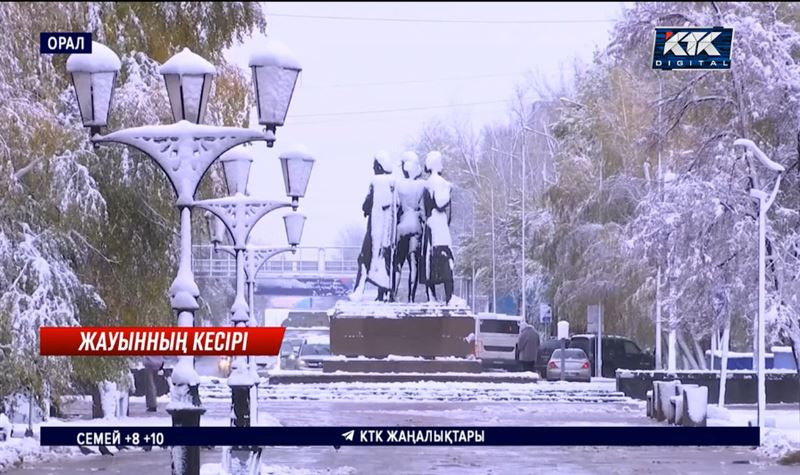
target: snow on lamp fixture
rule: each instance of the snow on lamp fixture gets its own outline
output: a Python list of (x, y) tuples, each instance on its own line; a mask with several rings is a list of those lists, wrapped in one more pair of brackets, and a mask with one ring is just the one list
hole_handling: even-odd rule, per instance
[(222, 163), (229, 195), (233, 196), (237, 194), (247, 195), (247, 186), (253, 157), (247, 152), (245, 146), (240, 146), (232, 149), (223, 154), (219, 159)]
[(206, 107), (209, 98), (212, 80), (217, 70), (213, 65), (200, 56), (192, 52), (187, 47), (180, 52), (174, 55), (161, 66), (159, 71), (164, 77), (174, 120), (178, 121), (185, 120), (198, 124), (202, 123), (205, 116)]
[(300, 243), (306, 217), (305, 215), (294, 212), (283, 216), (288, 245), (295, 247)]
[(292, 198), (292, 207), (296, 210), (299, 202), (299, 198), (304, 197), (315, 159), (310, 154), (303, 150), (295, 150), (281, 154), (279, 158), (281, 161), (282, 170), (286, 191), (286, 195)]
[(84, 126), (90, 128), (92, 134), (99, 133), (100, 128), (107, 126), (113, 93), (115, 79), (121, 67), (120, 59), (111, 49), (97, 42), (92, 42), (92, 54), (71, 54), (66, 63), (66, 69), (71, 75), (82, 120)]
[(211, 242), (215, 247), (220, 244), (225, 240), (225, 236), (226, 230), (223, 222), (219, 218), (209, 211), (205, 211), (205, 217), (207, 224), (207, 228)]
[(275, 139), (276, 128), (283, 125), (285, 120), (299, 74), (302, 68), (299, 62), (291, 51), (283, 44), (268, 38), (259, 49), (251, 54), (249, 64), (252, 70), (253, 81), (257, 103), (259, 123), (265, 127), (267, 147), (272, 147)]

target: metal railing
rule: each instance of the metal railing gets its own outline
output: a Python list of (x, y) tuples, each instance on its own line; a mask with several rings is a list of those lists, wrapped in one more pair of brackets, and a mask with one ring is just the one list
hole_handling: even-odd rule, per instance
[[(298, 247), (296, 253), (286, 253), (276, 256), (265, 263), (258, 274), (262, 277), (286, 275), (320, 275), (353, 277), (357, 272), (357, 258), (361, 248), (356, 246), (342, 247)], [(193, 272), (197, 278), (235, 277), (236, 273), (235, 259), (226, 252), (214, 252), (213, 245), (194, 245), (192, 255)]]

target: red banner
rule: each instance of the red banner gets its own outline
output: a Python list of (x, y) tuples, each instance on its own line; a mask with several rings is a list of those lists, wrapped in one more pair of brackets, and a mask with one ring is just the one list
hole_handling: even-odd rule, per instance
[(286, 328), (280, 327), (258, 327), (254, 328), (242, 327), (50, 327), (40, 327), (40, 355), (47, 356), (140, 356), (150, 355), (161, 356), (184, 355), (259, 355), (273, 356), (278, 354)]

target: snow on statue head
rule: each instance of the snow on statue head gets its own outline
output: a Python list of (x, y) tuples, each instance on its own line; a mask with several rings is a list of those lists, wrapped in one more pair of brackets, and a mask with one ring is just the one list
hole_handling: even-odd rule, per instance
[(405, 163), (411, 161), (417, 161), (419, 160), (418, 156), (415, 152), (411, 151), (407, 151), (405, 152), (404, 152), (401, 158), (402, 162)]
[(373, 166), (376, 174), (389, 174), (392, 172), (393, 166), (391, 158), (387, 151), (380, 151), (375, 154), (374, 159)]
[(443, 169), (443, 159), (441, 153), (437, 151), (432, 151), (427, 154), (425, 162), (426, 169), (433, 173), (441, 173)]
[(420, 165), (418, 157), (416, 153), (412, 151), (408, 151), (403, 154), (402, 159), (402, 169), (406, 177), (413, 180), (419, 177), (422, 173), (421, 165)]

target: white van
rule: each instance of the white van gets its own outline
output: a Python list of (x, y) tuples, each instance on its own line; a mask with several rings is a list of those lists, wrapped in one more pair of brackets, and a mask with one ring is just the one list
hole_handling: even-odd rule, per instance
[(478, 313), (475, 318), (475, 330), (474, 353), (477, 359), (480, 359), (484, 368), (494, 368), (517, 369), (518, 365), (515, 356), (522, 317), (495, 313)]

